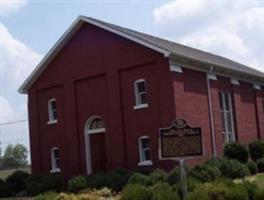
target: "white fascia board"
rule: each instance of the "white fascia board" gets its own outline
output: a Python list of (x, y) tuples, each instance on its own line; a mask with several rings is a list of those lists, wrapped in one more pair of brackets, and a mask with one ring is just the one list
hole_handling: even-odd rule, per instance
[(169, 51), (164, 49), (150, 43), (146, 42), (143, 40), (131, 35), (115, 29), (94, 21), (84, 16), (79, 16), (72, 24), (67, 30), (55, 44), (46, 55), (32, 72), (29, 76), (20, 87), (18, 91), (20, 93), (26, 94), (28, 90), (34, 82), (45, 69), (45, 68), (53, 59), (64, 46), (75, 32), (76, 32), (83, 23), (84, 22), (94, 25), (108, 31), (135, 42), (149, 48), (162, 54), (166, 57), (168, 57), (172, 53)]
[(257, 84), (253, 84), (253, 88), (256, 90), (261, 90), (261, 86)]
[(230, 80), (231, 84), (236, 85), (240, 85), (240, 84), (239, 80), (232, 78), (231, 77), (231, 82)]
[(182, 68), (181, 66), (174, 64), (170, 64), (170, 71), (176, 72), (179, 73), (183, 73)]

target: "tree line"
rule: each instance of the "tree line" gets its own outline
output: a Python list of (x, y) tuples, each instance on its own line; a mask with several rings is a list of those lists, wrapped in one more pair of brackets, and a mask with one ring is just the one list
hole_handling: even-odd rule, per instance
[(14, 144), (9, 144), (5, 150), (3, 156), (0, 157), (0, 170), (7, 169), (11, 169), (24, 168), (28, 166), (28, 158), (27, 160), (28, 154), (28, 150), (23, 144), (19, 144), (13, 145)]

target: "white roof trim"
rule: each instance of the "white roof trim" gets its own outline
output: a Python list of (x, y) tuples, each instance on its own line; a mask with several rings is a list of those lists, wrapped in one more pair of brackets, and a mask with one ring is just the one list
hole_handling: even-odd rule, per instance
[(99, 23), (94, 21), (93, 20), (83, 16), (79, 16), (66, 31), (59, 39), (46, 55), (32, 72), (20, 87), (18, 91), (19, 93), (23, 93), (26, 94), (28, 90), (53, 59), (60, 51), (69, 40), (74, 34), (81, 26), (84, 22), (94, 25), (108, 31), (140, 44), (153, 50), (163, 54), (166, 58), (170, 55), (170, 51), (168, 51), (164, 49), (151, 44), (121, 31), (115, 29)]

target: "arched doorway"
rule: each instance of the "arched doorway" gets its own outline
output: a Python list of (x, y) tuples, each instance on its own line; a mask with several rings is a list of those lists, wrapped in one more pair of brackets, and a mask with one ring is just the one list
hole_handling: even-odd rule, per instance
[(100, 171), (105, 171), (106, 169), (107, 159), (106, 155), (105, 136), (105, 126), (104, 122), (101, 118), (97, 116), (92, 116), (94, 117), (89, 118), (86, 123), (85, 126), (85, 140), (86, 158), (87, 174), (89, 174)]

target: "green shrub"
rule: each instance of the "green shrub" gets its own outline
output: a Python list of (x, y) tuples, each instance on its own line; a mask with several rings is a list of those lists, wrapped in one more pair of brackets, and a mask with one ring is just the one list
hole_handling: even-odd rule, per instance
[(250, 200), (255, 200), (254, 198), (257, 188), (256, 184), (254, 184), (248, 181), (243, 181), (243, 183), (239, 184), (247, 191), (249, 199)]
[(123, 190), (121, 196), (121, 200), (151, 200), (151, 195), (150, 191), (149, 191), (143, 186), (139, 184), (128, 184)]
[(193, 192), (189, 193), (187, 200), (224, 200), (225, 195), (227, 191), (227, 187), (222, 183), (218, 182), (213, 182), (209, 183), (206, 183), (196, 188)]
[(227, 192), (227, 188), (223, 183), (216, 181), (218, 182), (215, 182), (207, 183), (200, 187), (203, 187), (209, 196), (211, 198), (209, 199), (216, 200), (214, 199), (219, 200), (224, 200), (224, 198)]
[(88, 187), (92, 188), (96, 188), (99, 189), (103, 187), (107, 187), (115, 191), (121, 191), (125, 185), (126, 185), (131, 174), (125, 171), (121, 170), (116, 170), (118, 171), (115, 171), (107, 173), (104, 172), (96, 173), (87, 177), (87, 183)]
[(210, 159), (205, 161), (204, 164), (212, 165), (213, 166), (217, 167), (219, 169), (221, 165), (221, 163), (222, 163), (224, 159), (222, 158), (212, 158)]
[(235, 143), (229, 143), (225, 145), (224, 150), (224, 157), (228, 158), (229, 159), (233, 159), (238, 160), (238, 161), (243, 163), (247, 163), (249, 156), (248, 148), (244, 145), (239, 143), (233, 142)]
[(168, 183), (171, 185), (178, 183), (180, 180), (180, 171), (179, 167), (176, 167), (170, 171), (168, 175)]
[(29, 175), (27, 172), (21, 171), (15, 171), (15, 172), (7, 177), (5, 181), (7, 185), (9, 185), (12, 189), (13, 196), (14, 195), (18, 194), (17, 193), (26, 189), (26, 182), (25, 184), (27, 177), (28, 179)]
[(72, 192), (77, 192), (88, 187), (87, 180), (86, 182), (86, 177), (82, 176), (74, 176), (76, 177), (72, 177), (68, 182), (68, 190)]
[(159, 182), (159, 183), (156, 184), (151, 188), (152, 198), (150, 199), (155, 200), (180, 200), (180, 198), (177, 193), (178, 192), (174, 192), (170, 186), (168, 184)]
[(235, 186), (228, 189), (225, 195), (225, 200), (249, 200), (249, 197), (247, 192), (243, 186), (239, 185), (235, 185)]
[(193, 191), (202, 184), (201, 181), (200, 181), (195, 178), (189, 176), (188, 178), (187, 176), (187, 187), (189, 192), (192, 192)]
[(0, 180), (0, 197), (8, 197), (12, 195), (13, 191), (13, 189), (1, 179)]
[(132, 174), (128, 181), (129, 184), (139, 184), (146, 185), (150, 185), (150, 180), (149, 176), (139, 173), (135, 172), (137, 173)]
[(254, 200), (263, 200), (264, 198), (264, 189), (263, 188), (259, 189), (261, 188), (257, 189), (255, 193)]
[(250, 156), (252, 160), (256, 161), (264, 157), (264, 142), (257, 140), (259, 141), (255, 141), (251, 143), (248, 145), (249, 149)]
[(236, 160), (228, 160), (226, 159), (221, 162), (220, 168), (219, 168), (222, 174), (222, 176), (229, 178), (235, 179), (236, 178), (243, 178), (248, 175), (250, 174), (249, 169), (244, 165), (238, 161)]
[(34, 200), (57, 200), (57, 194), (55, 192), (51, 191), (41, 194), (34, 198)]
[(257, 161), (258, 172), (259, 171), (260, 172), (264, 172), (264, 158), (260, 159)]
[(247, 164), (247, 166), (252, 175), (253, 175), (257, 174), (258, 170), (258, 168), (256, 163), (252, 161), (249, 161)]
[(208, 195), (208, 194), (205, 190), (201, 189), (198, 190), (197, 188), (196, 190), (188, 194), (187, 199), (188, 200), (211, 200)]
[(166, 172), (162, 170), (158, 169), (156, 170), (155, 170), (149, 175), (150, 183), (153, 185), (159, 182), (166, 182), (168, 178), (166, 177), (168, 177)]
[(203, 182), (210, 182), (215, 180), (221, 176), (221, 173), (219, 169), (215, 166), (207, 164), (202, 164), (204, 165), (199, 165), (195, 167), (191, 170), (190, 175), (191, 176), (197, 179), (202, 181)]
[(60, 175), (58, 174), (52, 174), (50, 175), (30, 175), (26, 180), (26, 188), (27, 192), (30, 196), (34, 196), (44, 192), (51, 191), (60, 191), (60, 190), (62, 187), (62, 180)]

